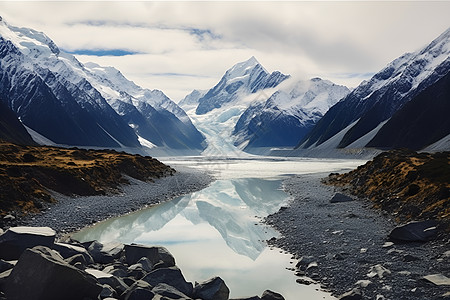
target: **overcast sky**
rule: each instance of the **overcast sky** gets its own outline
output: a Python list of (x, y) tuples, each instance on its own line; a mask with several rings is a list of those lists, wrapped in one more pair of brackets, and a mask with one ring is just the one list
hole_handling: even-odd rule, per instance
[(209, 89), (217, 83), (226, 70), (236, 63), (255, 56), (269, 72), (276, 70), (300, 78), (321, 77), (353, 88), (403, 53), (415, 51), (432, 41), (450, 26), (450, 1), (430, 2), (407, 1), (395, 2), (343, 2), (339, 1), (327, 2), (314, 1), (266, 2), (253, 1), (245, 2), (119, 2), (7, 2), (1, 1), (0, 14), (9, 24), (22, 27), (28, 27), (45, 32), (61, 49), (74, 53), (81, 62), (93, 61), (103, 65), (116, 67), (127, 77), (143, 87), (162, 90), (176, 103), (194, 89)]

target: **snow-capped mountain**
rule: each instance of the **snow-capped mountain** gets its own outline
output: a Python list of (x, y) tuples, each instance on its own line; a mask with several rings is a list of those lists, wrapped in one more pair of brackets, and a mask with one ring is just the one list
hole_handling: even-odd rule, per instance
[(256, 59), (255, 57), (252, 57), (248, 60), (237, 64), (227, 71), (218, 84), (211, 89), (203, 96), (198, 101), (199, 103), (196, 110), (196, 115), (201, 115), (209, 112), (214, 109), (222, 107), (225, 103), (230, 103), (248, 95), (264, 89), (275, 87), (283, 81), (290, 77), (289, 75), (285, 75), (278, 71), (269, 74), (264, 68)]
[(14, 27), (0, 19), (0, 97), (15, 113), (26, 127), (58, 144), (106, 147), (141, 147), (141, 143), (148, 147), (161, 146), (179, 149), (203, 149), (202, 143), (203, 138), (190, 121), (185, 112), (160, 91), (142, 89), (127, 79), (118, 71), (112, 68), (103, 68), (97, 65), (89, 64), (85, 67), (72, 55), (60, 50), (51, 39), (44, 34), (31, 29)]
[(74, 57), (63, 52), (44, 34), (31, 29), (19, 28), (7, 25), (4, 21), (0, 21), (0, 92), (1, 98), (16, 114), (23, 124), (59, 144), (90, 146), (119, 147), (123, 145), (130, 147), (136, 147), (140, 145), (134, 132), (108, 104), (84, 77), (74, 70), (81, 70), (82, 66)]
[(237, 64), (227, 71), (218, 84), (208, 91), (194, 91), (183, 99), (180, 104), (188, 113), (197, 128), (207, 137), (208, 147), (203, 154), (210, 155), (247, 155), (243, 152), (256, 153), (262, 153), (273, 147), (294, 147), (298, 142), (331, 106), (348, 94), (349, 90), (345, 87), (336, 85), (329, 81), (317, 78), (303, 81), (296, 81), (288, 75), (284, 75), (277, 71), (269, 75), (253, 56), (249, 60)]
[(427, 88), (435, 83), (450, 71), (450, 28), (426, 47), (414, 53), (408, 53), (400, 57), (389, 64), (382, 70), (376, 74), (368, 81), (361, 84), (341, 101), (332, 107), (317, 124), (306, 137), (300, 141), (299, 147), (305, 149), (312, 149), (333, 139), (333, 143), (328, 142), (328, 147), (341, 148), (361, 148), (367, 145), (375, 145), (370, 142), (386, 124), (390, 118), (408, 102)]
[(93, 63), (85, 63), (85, 69), (90, 81), (93, 85), (102, 95), (111, 106), (135, 131), (142, 145), (149, 147), (157, 146), (162, 147), (168, 147), (174, 149), (182, 149), (203, 150), (202, 142), (204, 141), (204, 137), (195, 127), (183, 109), (173, 102), (161, 90), (154, 90), (144, 89), (127, 79), (116, 69), (112, 67), (102, 67)]
[(328, 110), (332, 106), (348, 94), (350, 90), (344, 86), (337, 85), (327, 80), (323, 80), (319, 78), (314, 78), (310, 80), (297, 81), (292, 85), (284, 87), (273, 94), (264, 102), (256, 102), (249, 106), (247, 110), (240, 117), (234, 129), (233, 134), (236, 138), (235, 145), (246, 150), (258, 147), (294, 147), (303, 136), (308, 133), (314, 125)]

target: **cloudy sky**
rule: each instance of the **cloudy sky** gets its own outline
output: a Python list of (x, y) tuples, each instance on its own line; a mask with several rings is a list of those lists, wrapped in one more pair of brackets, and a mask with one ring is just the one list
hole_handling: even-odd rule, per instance
[(162, 90), (176, 103), (194, 89), (208, 89), (217, 83), (226, 70), (236, 63), (255, 56), (268, 71), (278, 70), (302, 79), (319, 76), (347, 86), (354, 87), (403, 53), (417, 50), (430, 42), (450, 26), (450, 1), (424, 2), (355, 1), (349, 2), (298, 1), (280, 2), (259, 1), (231, 2), (184, 1), (154, 2), (147, 1), (133, 2), (91, 2), (87, 1), (73, 2), (31, 2), (1, 1), (0, 6), (0, 15), (10, 24), (23, 27), (29, 27), (46, 33), (63, 50), (74, 53), (81, 62), (93, 61), (103, 65), (116, 67), (127, 77), (143, 87)]

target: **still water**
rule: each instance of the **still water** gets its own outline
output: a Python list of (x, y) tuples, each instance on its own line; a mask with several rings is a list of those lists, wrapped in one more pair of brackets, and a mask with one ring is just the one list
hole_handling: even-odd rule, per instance
[(292, 174), (330, 172), (354, 168), (364, 162), (344, 160), (279, 160), (275, 159), (255, 160), (209, 160), (194, 158), (189, 160), (163, 161), (174, 167), (189, 166), (210, 172), (218, 179), (205, 189), (135, 213), (105, 221), (77, 233), (74, 238), (82, 241), (97, 240), (104, 242), (116, 241), (124, 243), (135, 243), (164, 246), (175, 256), (177, 264), (188, 281), (201, 281), (220, 275), (230, 289), (230, 298), (260, 295), (266, 288), (281, 293), (287, 300), (302, 299), (335, 299), (329, 295), (318, 290), (318, 285), (304, 286), (296, 283), (294, 273), (286, 269), (295, 267), (296, 261), (278, 249), (270, 249), (265, 241), (279, 235), (276, 231), (261, 222), (263, 217), (275, 212), (289, 201), (288, 195), (282, 191), (282, 180)]

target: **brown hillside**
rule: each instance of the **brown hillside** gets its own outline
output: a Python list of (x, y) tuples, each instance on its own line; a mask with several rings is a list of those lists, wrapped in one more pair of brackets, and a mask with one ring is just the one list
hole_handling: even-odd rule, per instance
[(91, 195), (115, 193), (119, 191), (120, 185), (129, 183), (123, 174), (143, 181), (147, 181), (172, 174), (176, 171), (153, 158), (116, 152), (112, 150), (86, 150), (75, 148), (70, 149), (42, 146), (22, 146), (0, 141), (0, 216), (7, 214), (10, 210), (17, 210), (23, 212), (38, 212), (42, 207), (42, 202), (55, 202), (48, 190), (52, 190), (67, 195)]
[(412, 220), (439, 219), (448, 223), (450, 219), (450, 152), (444, 152), (432, 154), (426, 153), (420, 153), (404, 150), (395, 150), (380, 154), (371, 161), (346, 174), (331, 174), (325, 182), (335, 185), (349, 188), (350, 192), (359, 197), (364, 197), (373, 201), (374, 206), (394, 215), (398, 221), (403, 222)]

